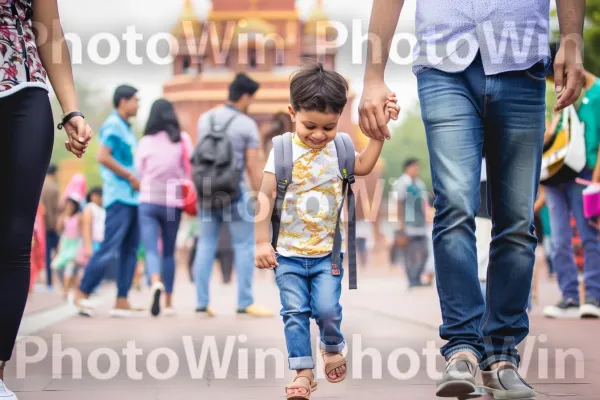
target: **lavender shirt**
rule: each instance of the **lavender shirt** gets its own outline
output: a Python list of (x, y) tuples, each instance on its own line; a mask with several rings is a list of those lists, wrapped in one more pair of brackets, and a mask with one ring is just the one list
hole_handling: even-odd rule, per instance
[(434, 68), (447, 72), (460, 72), (470, 65), (479, 52), (486, 75), (492, 75), (510, 71), (524, 70), (543, 60), (547, 66), (550, 60), (549, 39), (549, 22), (550, 0), (417, 0), (416, 25), (417, 44), (414, 51), (413, 70), (415, 74)]
[[(139, 141), (135, 157), (135, 164), (140, 182), (140, 190), (139, 199), (140, 203), (146, 203), (177, 207), (183, 207), (181, 197), (178, 193), (179, 187), (178, 182), (183, 179), (191, 179), (186, 173), (184, 166), (182, 142), (173, 143), (166, 132), (160, 132), (154, 135), (146, 135)], [(183, 131), (182, 136), (183, 143), (186, 147), (188, 156), (192, 154), (192, 144), (189, 135)]]

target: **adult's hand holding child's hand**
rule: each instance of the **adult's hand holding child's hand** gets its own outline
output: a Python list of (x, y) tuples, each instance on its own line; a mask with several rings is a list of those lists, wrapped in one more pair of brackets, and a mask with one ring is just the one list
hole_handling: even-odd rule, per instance
[(274, 250), (270, 242), (263, 242), (262, 243), (258, 243), (256, 248), (255, 265), (257, 268), (264, 269), (272, 269), (278, 266)]

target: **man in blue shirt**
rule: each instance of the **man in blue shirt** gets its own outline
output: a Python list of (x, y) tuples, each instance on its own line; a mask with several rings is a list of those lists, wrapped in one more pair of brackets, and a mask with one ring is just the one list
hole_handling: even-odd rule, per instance
[[(460, 0), (418, 0), (416, 14), (416, 44), (413, 71), (417, 77), (419, 96), (430, 156), (436, 213), (433, 234), (438, 289), (443, 319), (439, 336), (448, 342), (440, 349), (448, 364), (442, 379), (438, 382), (437, 395), (443, 397), (467, 397), (475, 391), (475, 376), (478, 364), (482, 372), (484, 388), (498, 399), (531, 399), (536, 393), (517, 373), (520, 358), (516, 347), (529, 333), (529, 324), (526, 312), (532, 279), (536, 242), (533, 207), (539, 181), (545, 122), (545, 71), (550, 62), (549, 33), (550, 0)], [(392, 41), (404, 1), (374, 0), (369, 35), (379, 40), (369, 40), (364, 91), (360, 105), (360, 127), (367, 136), (383, 140), (390, 137), (384, 115), (386, 99), (392, 93), (383, 80), (389, 49), (396, 50), (397, 42)], [(585, 8), (584, 0), (556, 0), (562, 45), (555, 61), (557, 101), (556, 109), (562, 109), (571, 104), (579, 97), (582, 87), (582, 36)], [(487, 286), (487, 302), (482, 296), (478, 281), (475, 230), (475, 217), (479, 208), (479, 191), (482, 156), (486, 158), (493, 227)]]
[(85, 270), (76, 303), (82, 314), (92, 316), (92, 310), (86, 300), (104, 278), (107, 268), (118, 262), (118, 272), (117, 281), (118, 291), (116, 305), (111, 311), (111, 316), (129, 316), (135, 312), (128, 302), (127, 298), (132, 282), (137, 261), (137, 252), (139, 244), (139, 233), (137, 216), (139, 183), (134, 168), (134, 155), (137, 139), (128, 121), (137, 115), (138, 108), (137, 89), (123, 84), (116, 89), (113, 100), (115, 109), (100, 128), (99, 137), (101, 146), (97, 156), (103, 181), (103, 205), (106, 210), (105, 231), (105, 238), (99, 250), (93, 254)]

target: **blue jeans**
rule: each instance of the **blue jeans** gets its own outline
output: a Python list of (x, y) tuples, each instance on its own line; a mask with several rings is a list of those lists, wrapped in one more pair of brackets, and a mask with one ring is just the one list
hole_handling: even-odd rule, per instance
[[(464, 71), (453, 75), (433, 69), (424, 71), (417, 76), (422, 115), (426, 131), (429, 150), (436, 211), (433, 234), (438, 290), (443, 320), (439, 336), (449, 342), (440, 349), (446, 360), (459, 351), (470, 351), (479, 357), (483, 370), (496, 361), (505, 360), (518, 365), (520, 360), (516, 347), (529, 333), (529, 322), (526, 310), (530, 292), (537, 240), (535, 235), (533, 206), (538, 187), (545, 126), (545, 92), (544, 65), (537, 65), (527, 71), (518, 71), (486, 76), (479, 57)], [(486, 156), (488, 183), (488, 208), (491, 212), (493, 224), (490, 258), (487, 276), (487, 298), (484, 302), (478, 279), (475, 227), (475, 218), (480, 206), (479, 192), (482, 155)]]
[(254, 239), (254, 211), (250, 207), (245, 194), (242, 198), (232, 203), (223, 210), (199, 209), (199, 236), (194, 265), (194, 276), (197, 293), (197, 307), (202, 308), (209, 306), (209, 286), (218, 247), (219, 235), (222, 223), (226, 222), (231, 235), (234, 254), (234, 260), (238, 284), (238, 310), (244, 310), (253, 303), (252, 284), (253, 280), (255, 246)]
[(59, 240), (59, 236), (57, 232), (53, 231), (46, 231), (46, 269), (47, 285), (50, 289), (53, 285), (52, 278), (52, 269), (51, 265), (52, 257), (52, 250), (56, 250), (58, 246)]
[(80, 286), (80, 290), (88, 295), (94, 291), (101, 282), (108, 268), (114, 263), (118, 263), (118, 274), (117, 278), (118, 298), (126, 298), (132, 283), (137, 260), (137, 251), (139, 244), (138, 211), (136, 206), (126, 205), (118, 202), (112, 204), (106, 209), (105, 230), (105, 238), (100, 247), (92, 256), (86, 268)]
[[(181, 209), (157, 204), (141, 203), (138, 210), (139, 226), (142, 244), (144, 246), (146, 259), (146, 270), (149, 275), (160, 274), (164, 285), (166, 293), (172, 293), (174, 284), (175, 272), (175, 260), (174, 255), (177, 235), (181, 217)], [(159, 234), (162, 239), (162, 261), (159, 253), (158, 244)]]
[[(578, 270), (575, 262), (572, 244), (573, 230), (570, 223), (571, 215), (574, 217), (584, 251), (584, 276), (586, 291), (586, 295), (600, 300), (600, 242), (597, 229), (590, 225), (584, 215), (582, 194), (584, 187), (572, 181), (567, 183), (554, 186), (545, 186), (547, 203), (550, 211), (550, 217), (552, 249), (552, 261), (557, 274), (560, 288), (564, 298), (569, 298), (579, 302)], [(591, 180), (592, 170), (584, 170), (580, 177)]]
[(331, 255), (319, 258), (285, 257), (276, 254), (279, 266), (275, 268), (276, 282), (278, 286), (282, 305), (281, 314), (285, 325), (284, 329), (289, 357), (289, 366), (290, 370), (313, 369), (315, 365), (312, 356), (310, 332), (310, 317), (314, 318), (320, 330), (320, 348), (328, 352), (341, 352), (345, 345), (343, 336), (341, 332), (342, 312), (342, 307), (339, 303), (343, 273), (337, 276), (332, 274)]

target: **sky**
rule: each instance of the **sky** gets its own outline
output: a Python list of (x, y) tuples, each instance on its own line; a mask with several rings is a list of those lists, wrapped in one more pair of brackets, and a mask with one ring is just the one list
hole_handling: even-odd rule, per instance
[[(139, 117), (142, 121), (147, 115), (151, 103), (162, 94), (162, 83), (172, 77), (172, 65), (156, 65), (146, 58), (141, 65), (133, 65), (127, 61), (126, 42), (120, 38), (134, 25), (136, 32), (145, 36), (138, 46), (138, 55), (146, 55), (145, 45), (148, 38), (159, 32), (170, 32), (178, 20), (185, 0), (58, 0), (62, 26), (66, 34), (75, 34), (81, 39), (82, 51), (73, 56), (73, 69), (76, 80), (99, 90), (106, 97), (98, 101), (108, 101), (114, 88), (121, 83), (130, 83), (140, 89), (141, 108)], [(337, 70), (349, 77), (352, 90), (356, 93), (356, 100), (352, 107), (356, 117), (359, 97), (362, 91), (362, 79), (364, 72), (364, 63), (359, 61), (366, 58), (366, 40), (361, 47), (359, 40), (353, 40), (350, 32), (347, 44), (341, 47), (337, 60)], [(365, 36), (368, 29), (372, 0), (345, 1), (343, 8), (339, 6), (339, 0), (323, 0), (323, 7), (331, 20), (339, 21), (349, 28), (353, 23), (362, 25), (362, 31), (356, 30), (357, 36), (361, 31)], [(409, 66), (393, 65), (389, 63), (386, 78), (387, 85), (397, 93), (401, 107), (409, 107), (415, 104), (417, 98), (416, 80)], [(98, 34), (119, 38), (119, 45), (114, 49), (120, 48), (120, 59), (109, 65), (98, 65), (90, 60), (88, 52), (89, 48), (98, 48), (100, 56), (108, 56), (109, 46), (105, 41), (96, 47), (89, 39)], [(414, 32), (415, 1), (407, 1), (397, 30), (405, 32)], [(297, 6), (302, 19), (307, 18), (317, 0), (297, 0)], [(211, 6), (210, 0), (193, 0), (194, 6), (201, 20), (205, 19)], [(353, 47), (356, 60), (352, 62)], [(408, 51), (408, 45), (404, 51)]]

